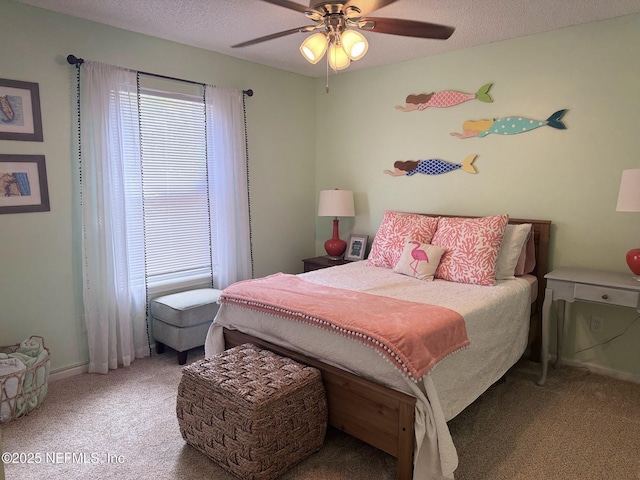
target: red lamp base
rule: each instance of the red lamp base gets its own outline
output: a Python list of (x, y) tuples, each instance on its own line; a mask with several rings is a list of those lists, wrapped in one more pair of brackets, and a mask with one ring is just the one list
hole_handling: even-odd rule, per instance
[(341, 259), (346, 249), (346, 241), (342, 240), (338, 238), (339, 239), (330, 239), (325, 242), (324, 246), (329, 258), (333, 260), (337, 260)]
[(336, 217), (333, 221), (333, 237), (325, 242), (324, 245), (326, 251), (330, 259), (335, 260), (341, 259), (346, 249), (346, 241), (339, 238), (338, 225), (338, 220)]
[(630, 270), (636, 275), (635, 279), (640, 280), (640, 248), (635, 248), (637, 249), (632, 249), (627, 252), (626, 256), (626, 260)]

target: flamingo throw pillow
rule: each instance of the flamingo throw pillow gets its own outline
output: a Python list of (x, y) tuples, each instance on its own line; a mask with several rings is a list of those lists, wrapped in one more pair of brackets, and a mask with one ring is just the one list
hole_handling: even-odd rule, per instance
[(445, 249), (438, 246), (420, 242), (415, 240), (407, 240), (399, 260), (393, 269), (395, 272), (414, 277), (420, 280), (428, 281), (432, 281), (441, 258), (445, 251)]

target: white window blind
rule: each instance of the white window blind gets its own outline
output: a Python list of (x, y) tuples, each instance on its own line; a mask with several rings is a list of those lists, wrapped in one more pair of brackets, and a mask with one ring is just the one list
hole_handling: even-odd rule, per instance
[(211, 256), (215, 248), (212, 242), (207, 174), (205, 108), (203, 99), (195, 96), (142, 89), (140, 93), (140, 115), (139, 120), (141, 153), (146, 274), (150, 292), (210, 282), (212, 277)]

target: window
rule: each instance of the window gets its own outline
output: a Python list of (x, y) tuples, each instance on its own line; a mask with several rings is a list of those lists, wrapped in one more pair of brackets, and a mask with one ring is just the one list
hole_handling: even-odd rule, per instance
[(156, 293), (182, 287), (212, 283), (212, 257), (216, 252), (217, 238), (215, 225), (211, 225), (206, 141), (205, 108), (203, 97), (192, 95), (141, 88), (139, 98), (139, 117), (129, 119), (132, 123), (122, 127), (135, 129), (139, 127), (140, 149), (140, 158), (132, 145), (131, 162), (125, 166), (132, 181), (142, 183), (143, 228), (134, 228), (143, 235), (128, 234), (128, 240), (132, 242), (144, 241), (145, 255), (145, 269), (149, 293)]

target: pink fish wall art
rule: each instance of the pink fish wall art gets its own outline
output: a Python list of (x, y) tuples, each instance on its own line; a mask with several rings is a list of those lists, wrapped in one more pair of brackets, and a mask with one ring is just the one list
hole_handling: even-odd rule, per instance
[(405, 106), (395, 106), (396, 109), (406, 112), (426, 109), (430, 107), (443, 108), (454, 106), (475, 99), (487, 103), (492, 103), (493, 99), (488, 93), (492, 83), (483, 85), (476, 93), (466, 93), (450, 90), (443, 91), (417, 95), (413, 94), (407, 96)]

